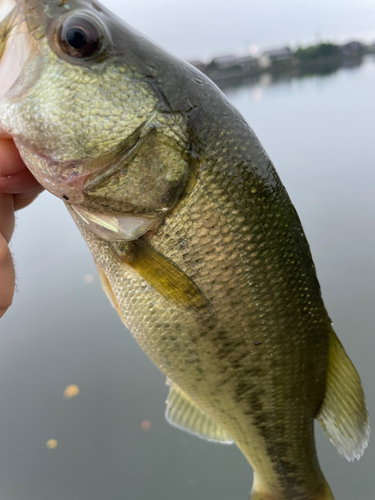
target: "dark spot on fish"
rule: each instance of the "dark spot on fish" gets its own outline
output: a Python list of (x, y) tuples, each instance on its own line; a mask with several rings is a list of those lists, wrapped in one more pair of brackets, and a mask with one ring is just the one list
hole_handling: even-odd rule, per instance
[(244, 395), (249, 392), (250, 386), (249, 388), (249, 384), (243, 381), (239, 381), (236, 388), (235, 393), (236, 399), (238, 403), (244, 399)]
[(248, 357), (248, 353), (246, 352), (243, 353), (239, 356), (236, 358), (236, 362), (239, 363), (244, 359)]
[(258, 427), (263, 433), (263, 435), (267, 435), (266, 434), (268, 427), (268, 423), (263, 421), (258, 423)]
[(69, 199), (69, 197), (65, 195), (63, 195), (63, 200), (64, 198), (67, 202)]
[(243, 376), (248, 377), (249, 379), (253, 378), (255, 379), (264, 376), (264, 375), (263, 371), (261, 367), (256, 365), (254, 366), (250, 366), (245, 369), (247, 370), (243, 370)]
[[(232, 382), (232, 378), (230, 377), (228, 378), (224, 378), (220, 380), (220, 385), (223, 386)], [(228, 370), (224, 370), (224, 372), (222, 373), (224, 373)]]
[(254, 342), (254, 344), (255, 346), (262, 345), (262, 342), (258, 341)]

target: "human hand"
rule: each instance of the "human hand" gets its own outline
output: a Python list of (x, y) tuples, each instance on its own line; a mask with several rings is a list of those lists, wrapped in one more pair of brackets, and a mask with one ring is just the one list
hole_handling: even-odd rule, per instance
[(19, 153), (12, 140), (8, 139), (0, 139), (0, 319), (12, 303), (15, 286), (15, 275), (12, 257), (8, 245), (14, 230), (15, 216), (15, 211), (25, 207), (33, 201), (43, 189), (28, 170), (20, 157)]

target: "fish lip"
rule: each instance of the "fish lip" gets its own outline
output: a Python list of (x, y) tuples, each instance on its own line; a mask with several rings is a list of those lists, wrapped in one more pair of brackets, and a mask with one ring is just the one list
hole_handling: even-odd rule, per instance
[[(21, 86), (24, 89), (34, 76), (34, 70), (29, 74), (25, 71), (29, 64), (30, 60), (34, 60), (38, 53), (36, 40), (33, 38), (27, 25), (25, 14), (24, 1), (8, 0), (0, 0), (0, 79), (1, 83), (0, 94), (0, 100), (7, 98), (8, 94), (12, 92), (20, 81), (23, 75), (28, 75)], [(0, 132), (2, 136), (5, 131), (2, 128), (0, 123)]]
[(1, 24), (10, 13), (12, 11), (17, 7), (17, 0), (0, 0), (0, 22)]
[(20, 8), (16, 4), (15, 0), (0, 0), (0, 63), (3, 58), (3, 55), (7, 46), (10, 37), (14, 29), (19, 21)]
[(57, 197), (73, 203), (79, 203), (84, 199), (83, 188), (84, 183), (87, 177), (91, 172), (83, 170), (81, 161), (55, 161), (49, 156), (35, 149), (28, 143), (21, 138), (13, 136), (15, 144), (23, 160), (27, 167), (39, 183), (48, 191)]
[(81, 203), (85, 198), (83, 191), (83, 186), (85, 181), (89, 174), (89, 172), (82, 172), (79, 174), (72, 174), (66, 179), (59, 177), (57, 181), (56, 176), (47, 175), (39, 172), (38, 168), (34, 168), (32, 163), (28, 162), (26, 158), (23, 158), (28, 168), (40, 184), (48, 191), (52, 194), (70, 203)]

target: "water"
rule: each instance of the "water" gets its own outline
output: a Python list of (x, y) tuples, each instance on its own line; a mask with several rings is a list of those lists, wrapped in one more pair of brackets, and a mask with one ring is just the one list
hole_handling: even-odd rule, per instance
[(189, 0), (188, 2), (180, 0), (138, 0), (134, 2), (125, 2), (121, 0), (105, 0), (105, 5), (127, 22), (175, 54), (188, 59), (202, 59), (209, 60), (215, 55), (234, 53), (248, 53), (248, 47), (252, 44), (258, 45), (260, 54), (263, 49), (290, 43), (294, 48), (301, 44), (314, 43), (320, 40), (346, 41), (357, 38), (371, 42), (375, 41), (374, 17), (375, 13), (375, 3), (371, 0), (329, 0), (282, 0), (230, 0)]
[[(20, 213), (12, 248), (17, 262), (18, 290), (13, 306), (0, 323), (0, 500), (193, 500), (246, 500), (251, 486), (251, 470), (236, 447), (211, 444), (172, 428), (163, 419), (167, 391), (163, 377), (140, 350), (123, 326), (101, 290), (90, 254), (60, 201), (45, 193), (30, 207)], [(371, 414), (375, 415), (374, 357), (375, 241), (374, 219), (375, 207), (375, 143), (373, 137), (375, 127), (375, 63), (369, 60), (359, 68), (339, 70), (336, 74), (273, 82), (264, 77), (260, 84), (225, 89), (227, 96), (241, 111), (257, 133), (274, 162), (301, 218), (311, 246), (326, 304), (341, 339), (362, 377)], [(360, 462), (349, 464), (341, 457), (318, 430), (319, 460), (337, 500), (372, 500), (375, 496), (375, 446), (372, 442)], [(69, 400), (64, 399), (63, 390), (70, 384), (78, 384), (81, 394)], [(45, 443), (52, 438), (57, 441), (56, 449), (48, 449)]]

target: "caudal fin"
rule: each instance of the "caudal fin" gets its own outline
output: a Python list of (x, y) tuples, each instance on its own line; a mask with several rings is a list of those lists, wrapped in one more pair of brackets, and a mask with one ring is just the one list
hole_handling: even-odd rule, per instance
[(350, 461), (360, 458), (368, 444), (370, 432), (368, 417), (364, 394), (359, 376), (336, 335), (333, 330), (330, 335), (329, 356), (329, 365), (325, 397), (317, 418), (328, 438), (337, 449), (340, 454)]

